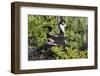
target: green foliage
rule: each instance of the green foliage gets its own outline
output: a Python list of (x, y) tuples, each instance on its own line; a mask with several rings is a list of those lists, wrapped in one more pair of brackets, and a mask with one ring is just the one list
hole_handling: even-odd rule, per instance
[(80, 51), (77, 49), (68, 48), (68, 47), (65, 48), (61, 46), (58, 47), (58, 46), (54, 47), (51, 48), (54, 53), (56, 54), (56, 58), (59, 59), (74, 59), (83, 58), (87, 58), (88, 57), (86, 49), (85, 51)]
[[(68, 16), (64, 17), (64, 19), (67, 23), (66, 22), (67, 26), (65, 29), (65, 35), (67, 43), (65, 46), (54, 46), (50, 48), (53, 53), (53, 56), (56, 56), (53, 58), (60, 59), (68, 59), (87, 58), (88, 56), (87, 48), (85, 47), (84, 46), (87, 41), (86, 36), (88, 28), (88, 24), (87, 20), (88, 21), (87, 17), (68, 17), (70, 16), (66, 17)], [(43, 16), (33, 15), (29, 15), (28, 18), (28, 34), (29, 46), (37, 48), (43, 45), (48, 41), (46, 33), (48, 33), (52, 35), (54, 35), (59, 34), (59, 30), (57, 25), (58, 23), (57, 18), (59, 17), (57, 16)], [(52, 27), (52, 31), (50, 33), (46, 28), (44, 29), (45, 26), (50, 26)]]
[[(49, 33), (52, 34), (58, 34), (59, 33), (56, 26), (57, 25), (57, 21), (56, 18), (57, 20), (56, 16), (37, 16), (29, 15), (28, 18), (28, 35), (29, 39), (31, 36), (33, 39), (32, 43), (35, 44), (31, 46), (33, 46), (36, 47), (38, 47), (46, 43), (47, 42), (47, 38), (46, 34), (48, 31), (48, 29), (46, 29), (42, 28), (46, 26), (50, 26), (54, 29)], [(32, 45), (29, 43), (29, 47), (30, 46)]]
[(68, 57), (62, 46), (57, 47), (56, 45), (56, 47), (52, 47), (51, 50), (56, 54), (56, 58), (59, 59), (67, 59)]

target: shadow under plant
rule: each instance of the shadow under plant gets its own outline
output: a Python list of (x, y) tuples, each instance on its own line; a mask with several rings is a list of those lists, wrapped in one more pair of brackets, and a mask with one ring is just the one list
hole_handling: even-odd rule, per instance
[(40, 15), (42, 16), (36, 15), (28, 15), (28, 59), (29, 61), (36, 60), (49, 60), (66, 59), (75, 59), (84, 58), (88, 58), (88, 50), (87, 52), (88, 46), (87, 48), (88, 44), (88, 18), (86, 17), (76, 17), (62, 16), (64, 17), (60, 16), (44, 16)]

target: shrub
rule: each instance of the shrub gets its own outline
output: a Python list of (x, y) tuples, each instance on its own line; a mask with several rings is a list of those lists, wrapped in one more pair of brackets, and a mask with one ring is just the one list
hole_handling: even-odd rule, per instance
[[(87, 20), (88, 21), (87, 17), (73, 17), (65, 16), (67, 17), (63, 17), (66, 22), (67, 26), (65, 29), (65, 35), (67, 43), (65, 46), (56, 46), (50, 47), (51, 51), (53, 52), (53, 56), (56, 56), (53, 58), (60, 59), (72, 59), (76, 58), (74, 59), (81, 58), (87, 58), (88, 56), (87, 48), (84, 47), (84, 49), (79, 49), (83, 47), (86, 42), (87, 39), (86, 38), (85, 34), (87, 34), (88, 27), (87, 23), (88, 24)], [(48, 33), (52, 35), (54, 35), (59, 34), (59, 30), (57, 25), (58, 23), (57, 18), (58, 20), (58, 16), (43, 16), (33, 15), (29, 15), (28, 18), (28, 36), (29, 46), (37, 48), (42, 46), (42, 45), (46, 44), (48, 40), (47, 37), (46, 33)], [(48, 32), (48, 29), (44, 29), (45, 26), (49, 26), (52, 27), (52, 31), (50, 32)], [(85, 36), (85, 40), (84, 38)], [(46, 53), (46, 50), (45, 51)]]

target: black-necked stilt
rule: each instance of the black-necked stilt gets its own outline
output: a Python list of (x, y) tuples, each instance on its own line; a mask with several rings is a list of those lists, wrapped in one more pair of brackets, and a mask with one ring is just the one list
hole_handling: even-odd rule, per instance
[[(60, 18), (60, 20), (58, 24), (58, 25), (60, 32), (58, 35), (51, 35), (47, 33), (48, 43), (48, 45), (65, 45), (66, 44), (65, 33), (66, 21), (64, 19)], [(52, 29), (49, 25), (48, 28), (49, 32), (53, 30)]]

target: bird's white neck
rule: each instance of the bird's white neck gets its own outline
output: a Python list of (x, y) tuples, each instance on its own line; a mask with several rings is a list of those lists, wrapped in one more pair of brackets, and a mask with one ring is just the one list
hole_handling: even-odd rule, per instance
[(64, 34), (65, 34), (65, 28), (66, 24), (64, 25), (60, 24), (60, 27)]

